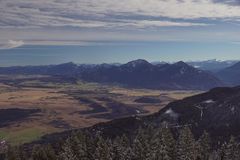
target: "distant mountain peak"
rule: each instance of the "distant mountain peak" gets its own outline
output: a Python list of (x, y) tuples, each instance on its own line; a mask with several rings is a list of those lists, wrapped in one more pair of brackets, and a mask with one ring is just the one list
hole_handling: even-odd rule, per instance
[(191, 61), (185, 62), (188, 64), (195, 67), (196, 68), (200, 68), (198, 69), (209, 71), (215, 73), (216, 73), (229, 67), (230, 67), (238, 62), (237, 60), (220, 60), (212, 59), (212, 60), (196, 61)]
[(240, 69), (240, 62), (237, 62), (237, 63), (230, 67), (228, 68), (231, 68)]
[(136, 59), (138, 60), (131, 61), (125, 64), (127, 66), (135, 68), (135, 67), (145, 65), (150, 65), (148, 66), (153, 65), (147, 61), (143, 59)]
[(191, 66), (186, 63), (182, 61), (180, 61), (176, 63), (173, 65), (180, 67), (193, 67)]
[(219, 80), (220, 79), (227, 84), (231, 86), (235, 86), (240, 85), (240, 62), (238, 62), (233, 65), (222, 70), (221, 70), (215, 74), (218, 76)]
[(57, 65), (58, 66), (68, 66), (71, 67), (69, 66), (73, 67), (77, 67), (77, 64), (76, 64), (72, 62), (69, 62), (65, 63)]

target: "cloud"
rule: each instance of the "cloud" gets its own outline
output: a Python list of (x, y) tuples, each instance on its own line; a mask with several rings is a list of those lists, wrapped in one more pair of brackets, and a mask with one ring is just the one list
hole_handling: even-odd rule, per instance
[(240, 5), (238, 5), (238, 0), (144, 0), (49, 0), (43, 0), (39, 1), (33, 0), (0, 0), (0, 41), (5, 42), (0, 45), (1, 48), (9, 48), (23, 44), (20, 43), (16, 44), (10, 42), (6, 43), (9, 39), (13, 39), (23, 40), (25, 44), (32, 45), (45, 45), (49, 44), (56, 45), (96, 45), (107, 42), (154, 41), (239, 41), (240, 9)]
[(148, 20), (139, 20), (141, 21), (137, 20), (129, 20), (131, 21), (126, 21), (121, 25), (126, 26), (128, 26), (126, 25), (131, 26), (137, 28), (155, 27), (171, 27), (169, 26), (173, 27), (176, 26), (180, 27), (197, 26), (207, 26), (211, 24), (201, 23), (196, 23), (184, 22), (180, 22), (164, 21)]
[(20, 40), (18, 41), (12, 40), (10, 40), (6, 43), (4, 43), (0, 44), (0, 49), (10, 49), (19, 47), (25, 44), (24, 43), (24, 42)]
[(213, 0), (213, 2), (218, 3), (222, 3), (230, 5), (240, 5), (240, 1), (238, 0)]
[[(222, 1), (220, 0), (144, 0), (66, 0), (43, 0), (39, 1), (31, 0), (12, 0), (10, 1), (0, 1), (0, 28), (38, 28), (61, 27), (93, 28), (114, 29), (129, 29), (129, 27), (136, 28), (162, 27), (175, 26), (179, 27), (200, 26), (206, 26), (206, 22), (200, 22), (200, 18), (215, 19), (229, 19), (234, 20), (240, 18), (240, 6), (229, 5), (228, 3), (217, 3)], [(236, 1), (228, 1), (233, 3)]]

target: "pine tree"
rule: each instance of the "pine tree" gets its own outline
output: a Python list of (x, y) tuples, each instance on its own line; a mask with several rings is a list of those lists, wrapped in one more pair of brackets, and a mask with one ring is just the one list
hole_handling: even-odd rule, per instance
[(239, 145), (236, 141), (234, 137), (231, 137), (229, 142), (224, 148), (224, 153), (223, 160), (239, 160), (240, 155), (239, 150)]
[(157, 131), (156, 131), (151, 141), (150, 148), (152, 153), (151, 156), (153, 156), (154, 159), (159, 160), (163, 160), (163, 159), (167, 153), (166, 154), (166, 149), (165, 142), (164, 142), (162, 130), (161, 129)]
[(85, 153), (86, 157), (86, 160), (91, 160), (89, 159), (93, 160), (94, 159), (94, 155), (93, 153), (95, 152), (97, 145), (96, 147), (96, 142), (98, 142), (94, 140), (96, 139), (91, 136), (90, 137), (90, 133), (85, 133), (86, 137), (85, 136), (86, 149)]
[(123, 135), (121, 138), (121, 146), (122, 150), (121, 148), (122, 152), (122, 156), (123, 155), (122, 159), (127, 160), (131, 160), (132, 158), (132, 149), (130, 145), (130, 142), (126, 135)]
[(207, 160), (209, 159), (211, 150), (210, 145), (210, 139), (209, 134), (205, 131), (201, 137), (199, 138), (198, 143), (198, 158), (202, 160)]
[(152, 154), (150, 155), (154, 157), (154, 159), (161, 160), (171, 160), (175, 159), (174, 152), (175, 154), (175, 141), (170, 130), (167, 128), (161, 128), (156, 131), (154, 131), (154, 135), (152, 137), (150, 149), (151, 147), (151, 149)]
[(166, 147), (166, 154), (164, 158), (164, 160), (171, 160), (175, 159), (175, 151), (176, 147), (175, 149), (176, 144), (175, 139), (173, 137), (171, 130), (168, 128), (164, 128), (162, 132), (163, 141)]
[(100, 136), (97, 137), (96, 149), (94, 155), (94, 159), (97, 160), (112, 160), (112, 145), (110, 140), (105, 140)]
[(218, 160), (224, 160), (226, 147), (227, 145), (225, 141), (220, 147), (219, 149), (218, 147), (216, 158)]
[(194, 160), (196, 159), (195, 150), (195, 141), (191, 131), (188, 127), (185, 127), (181, 130), (180, 135), (178, 139), (176, 158), (178, 160)]
[(113, 154), (113, 160), (130, 160), (131, 158), (131, 150), (128, 138), (124, 135), (121, 137), (117, 137), (113, 142), (112, 148)]
[(59, 155), (58, 159), (61, 160), (78, 160), (77, 157), (72, 149), (71, 142), (72, 141), (68, 138), (62, 148), (62, 150)]
[(55, 160), (57, 159), (56, 155), (54, 151), (50, 145), (42, 146), (37, 145), (37, 146), (34, 147), (32, 152), (31, 159), (34, 160)]
[[(71, 137), (70, 142), (71, 140), (71, 147), (73, 151), (73, 152), (76, 156), (77, 159), (86, 160), (88, 159), (87, 143), (88, 140), (86, 134), (83, 133), (83, 132), (79, 132), (75, 134)], [(89, 140), (90, 142), (90, 139)]]
[(27, 159), (26, 154), (22, 148), (18, 147), (13, 147), (9, 146), (7, 149), (7, 151), (5, 155), (5, 160), (25, 160)]
[(151, 136), (146, 134), (142, 128), (140, 128), (136, 137), (133, 142), (133, 159), (136, 160), (150, 160), (152, 156), (151, 155), (152, 151), (151, 153), (150, 142), (149, 137), (151, 137)]

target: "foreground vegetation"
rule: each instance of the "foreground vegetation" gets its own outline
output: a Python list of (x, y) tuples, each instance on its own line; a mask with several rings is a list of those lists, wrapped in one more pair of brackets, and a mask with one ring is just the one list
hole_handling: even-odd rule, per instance
[(224, 143), (215, 149), (212, 146), (209, 136), (205, 131), (199, 139), (195, 140), (195, 139), (190, 129), (186, 127), (180, 130), (179, 135), (173, 135), (171, 131), (167, 128), (155, 129), (149, 127), (146, 129), (139, 129), (136, 135), (130, 138), (125, 135), (116, 138), (112, 140), (110, 139), (104, 138), (98, 133), (94, 136), (85, 132), (73, 133), (68, 139), (61, 142), (53, 147), (49, 145), (37, 145), (30, 151), (28, 149), (19, 147), (12, 147), (8, 146), (2, 147), (3, 154), (2, 155), (2, 159), (11, 160), (237, 160), (240, 156), (240, 152), (239, 145), (232, 136), (228, 143)]

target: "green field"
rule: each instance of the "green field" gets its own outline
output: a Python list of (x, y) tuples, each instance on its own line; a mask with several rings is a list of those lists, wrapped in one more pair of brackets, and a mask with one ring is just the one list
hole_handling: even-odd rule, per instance
[(45, 134), (39, 129), (35, 128), (26, 128), (28, 129), (24, 129), (17, 131), (9, 131), (11, 132), (4, 131), (0, 131), (0, 139), (8, 141), (9, 143), (13, 145), (17, 145), (25, 143), (31, 142), (38, 139)]

